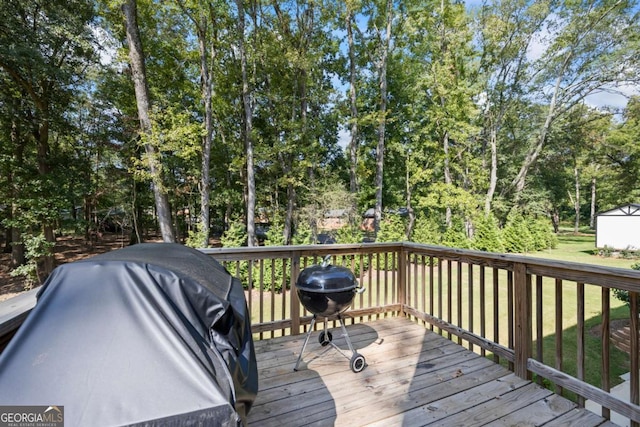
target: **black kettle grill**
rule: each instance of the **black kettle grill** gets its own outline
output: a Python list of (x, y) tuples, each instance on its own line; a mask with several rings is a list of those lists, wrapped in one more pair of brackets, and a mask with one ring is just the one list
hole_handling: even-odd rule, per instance
[[(349, 308), (356, 294), (364, 292), (365, 288), (359, 287), (353, 272), (346, 267), (330, 265), (330, 256), (326, 256), (322, 264), (307, 267), (301, 272), (296, 282), (296, 288), (299, 299), (305, 308), (314, 314), (301, 351), (294, 368), (296, 372), (315, 324), (317, 317), (324, 317), (324, 329), (319, 336), (319, 341), (322, 346), (329, 344), (350, 360), (351, 370), (356, 373), (361, 372), (366, 366), (364, 357), (355, 351), (347, 333), (341, 314)], [(337, 315), (347, 344), (352, 354), (350, 358), (338, 347), (332, 342), (332, 333), (327, 330), (327, 318)]]

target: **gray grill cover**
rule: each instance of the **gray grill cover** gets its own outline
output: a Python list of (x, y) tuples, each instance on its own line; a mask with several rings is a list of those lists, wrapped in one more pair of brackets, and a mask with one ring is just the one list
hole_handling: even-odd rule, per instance
[(258, 389), (257, 368), (247, 307), (241, 283), (230, 275), (218, 262), (196, 250), (176, 244), (161, 243), (136, 245), (56, 268), (40, 291), (36, 306), (0, 357), (0, 402), (4, 405), (64, 405), (66, 426), (136, 425), (238, 425), (254, 400)]

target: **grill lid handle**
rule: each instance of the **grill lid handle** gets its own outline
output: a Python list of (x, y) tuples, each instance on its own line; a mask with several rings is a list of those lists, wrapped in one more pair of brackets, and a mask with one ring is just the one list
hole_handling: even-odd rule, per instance
[(322, 267), (326, 267), (331, 264), (331, 255), (326, 255), (323, 260), (322, 264)]

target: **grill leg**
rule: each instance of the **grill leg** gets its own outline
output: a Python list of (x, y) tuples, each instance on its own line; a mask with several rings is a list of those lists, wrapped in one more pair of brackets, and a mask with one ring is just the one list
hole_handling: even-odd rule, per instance
[(356, 355), (356, 352), (353, 346), (349, 337), (345, 326), (344, 321), (341, 315), (338, 315), (338, 316), (343, 333), (343, 337), (344, 336), (348, 346), (353, 355)]
[[(350, 364), (351, 370), (355, 373), (360, 373), (367, 365), (364, 356), (357, 353), (352, 344), (347, 332), (342, 316), (338, 315), (345, 339), (349, 348), (352, 353), (352, 357), (350, 359)], [(340, 349), (334, 345), (338, 350)]]
[(316, 321), (316, 316), (315, 313), (312, 319), (301, 351), (297, 360), (296, 364), (293, 371), (297, 371), (305, 349), (308, 342)]

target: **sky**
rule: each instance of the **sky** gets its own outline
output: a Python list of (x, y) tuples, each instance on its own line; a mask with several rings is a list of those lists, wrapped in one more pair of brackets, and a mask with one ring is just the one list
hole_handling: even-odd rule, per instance
[[(609, 90), (601, 91), (593, 94), (585, 98), (586, 104), (592, 107), (600, 109), (609, 109), (620, 110), (626, 107), (629, 97), (635, 95), (640, 95), (640, 87), (629, 85), (623, 85), (625, 86), (613, 87)], [(529, 59), (535, 60), (541, 57), (546, 48), (546, 44), (542, 41), (545, 35), (542, 33), (538, 40), (534, 40), (531, 45), (529, 51)], [(482, 5), (487, 0), (464, 0), (465, 5), (469, 10)]]

